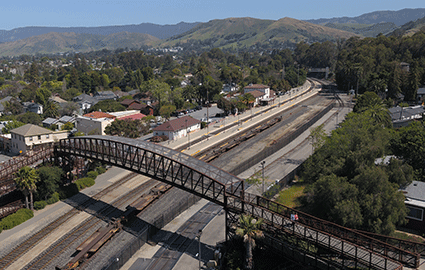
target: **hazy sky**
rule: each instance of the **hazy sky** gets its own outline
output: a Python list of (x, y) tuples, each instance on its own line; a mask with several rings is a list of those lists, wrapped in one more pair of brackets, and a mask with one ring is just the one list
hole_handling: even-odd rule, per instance
[(221, 19), (231, 17), (252, 17), (262, 19), (271, 19), (275, 20), (285, 17), (289, 17), (297, 19), (311, 19), (350, 16), (358, 16), (365, 13), (382, 10), (399, 10), (405, 8), (425, 8), (425, 0), (388, 0), (384, 1), (362, 0), (289, 0), (165, 0), (57, 0), (53, 1), (49, 0), (3, 0), (0, 6), (0, 29), (5, 30), (27, 26), (58, 26), (62, 27), (79, 26), (96, 26), (138, 24), (145, 22), (160, 24), (175, 24), (182, 21), (187, 22), (206, 22), (213, 19)]

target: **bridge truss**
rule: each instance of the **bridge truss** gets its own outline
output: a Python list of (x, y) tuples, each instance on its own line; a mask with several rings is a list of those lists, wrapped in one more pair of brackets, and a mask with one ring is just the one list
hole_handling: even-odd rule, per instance
[[(133, 171), (172, 185), (220, 205), (226, 210), (226, 239), (234, 237), (240, 214), (248, 214), (264, 220), (264, 230), (267, 236), (262, 240), (265, 244), (270, 244), (281, 252), (298, 260), (302, 257), (304, 261), (321, 269), (342, 269), (352, 267), (364, 267), (370, 269), (402, 269), (402, 264), (415, 268), (419, 266), (420, 254), (394, 246), (357, 232), (294, 210), (262, 197), (245, 193), (243, 180), (220, 169), (190, 156), (163, 146), (139, 140), (109, 136), (85, 136), (60, 140), (55, 147), (55, 160), (63, 166), (72, 160), (72, 156), (77, 156), (97, 160)], [(297, 213), (300, 219), (296, 222), (290, 221), (291, 213)]]

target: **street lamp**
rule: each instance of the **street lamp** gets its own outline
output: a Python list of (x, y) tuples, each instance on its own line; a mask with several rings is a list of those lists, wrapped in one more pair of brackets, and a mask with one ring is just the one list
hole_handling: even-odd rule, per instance
[(265, 178), (264, 174), (265, 164), (267, 162), (263, 161), (261, 162), (262, 168), (262, 195), (263, 195), (265, 191), (264, 192), (265, 186)]
[(186, 131), (188, 138), (188, 149), (190, 149), (190, 132), (188, 130), (188, 122), (187, 124), (188, 120), (189, 119), (185, 119), (186, 127)]
[(199, 229), (197, 236), (198, 240), (198, 252), (199, 258), (198, 256), (199, 262), (199, 269), (201, 269), (201, 244), (200, 240), (202, 233), (202, 229)]

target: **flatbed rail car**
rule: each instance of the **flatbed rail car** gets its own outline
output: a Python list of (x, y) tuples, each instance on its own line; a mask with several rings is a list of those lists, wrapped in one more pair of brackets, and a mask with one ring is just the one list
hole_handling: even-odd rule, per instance
[(246, 132), (239, 136), (235, 137), (235, 138), (230, 140), (224, 144), (212, 150), (210, 150), (204, 153), (199, 159), (204, 161), (208, 163), (217, 158), (223, 153), (228, 151), (237, 146), (241, 143), (255, 136), (259, 133), (271, 127), (283, 119), (280, 117), (275, 117), (262, 124), (257, 126), (249, 131)]
[(152, 188), (147, 194), (144, 194), (126, 207), (126, 210), (120, 218), (115, 218), (105, 227), (99, 229), (95, 232), (76, 248), (78, 254), (73, 258), (63, 267), (55, 267), (56, 270), (67, 270), (76, 269), (89, 259), (107, 242), (117, 233), (121, 230), (123, 226), (131, 217), (135, 216), (172, 187), (172, 186), (164, 183), (160, 183)]

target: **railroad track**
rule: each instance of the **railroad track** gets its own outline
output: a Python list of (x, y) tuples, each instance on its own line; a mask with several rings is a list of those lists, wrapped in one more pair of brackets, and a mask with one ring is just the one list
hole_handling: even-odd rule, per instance
[(0, 269), (4, 269), (11, 265), (15, 261), (22, 256), (53, 231), (92, 204), (92, 199), (97, 200), (101, 198), (105, 195), (113, 190), (117, 187), (125, 183), (130, 180), (138, 174), (133, 172), (123, 177), (114, 183), (93, 196), (82, 203), (78, 208), (74, 208), (61, 216), (31, 236), (23, 242), (16, 247), (11, 251), (0, 259)]
[[(89, 206), (93, 202), (89, 199), (86, 201), (76, 209), (74, 209), (63, 215), (28, 239), (26, 240), (12, 251), (5, 256), (0, 259), (0, 269), (6, 268), (40, 241), (47, 235), (54, 230), (74, 216)], [(97, 194), (92, 198), (96, 200), (108, 193), (116, 187), (128, 181), (136, 175), (136, 173), (132, 173), (116, 182), (108, 187)], [(55, 246), (56, 247), (52, 247), (41, 256), (44, 258), (37, 258), (35, 263), (27, 266), (26, 265), (26, 269), (40, 269), (44, 267), (39, 267), (39, 265), (47, 265), (49, 261), (47, 263), (43, 263), (44, 259), (48, 253), (54, 254), (53, 250), (60, 248)], [(85, 225), (79, 226), (79, 228), (73, 231), (80, 235), (84, 234), (83, 232), (88, 230), (93, 227), (98, 223), (91, 224), (91, 221)], [(68, 236), (69, 240), (63, 240), (64, 242), (69, 241), (74, 242), (77, 238), (71, 241), (74, 237)], [(67, 248), (66, 247), (57, 252), (60, 252)], [(225, 128), (228, 128), (232, 125), (230, 125)]]
[(115, 200), (113, 203), (109, 204), (94, 216), (91, 217), (86, 221), (77, 226), (74, 230), (63, 237), (53, 245), (46, 250), (39, 256), (22, 269), (45, 269), (55, 259), (58, 254), (62, 254), (65, 250), (69, 249), (75, 242), (82, 239), (86, 234), (94, 231), (103, 225), (103, 221), (109, 221), (109, 217), (119, 215), (116, 209), (128, 205), (128, 201), (134, 200), (134, 196), (144, 193), (155, 185), (156, 181), (151, 179), (141, 185)]
[(142, 269), (147, 270), (159, 270), (172, 269), (179, 259), (182, 253), (188, 253), (195, 257), (198, 250), (197, 246), (190, 252), (196, 242), (195, 238), (200, 229), (202, 229), (214, 216), (220, 212), (221, 207), (210, 202), (181, 226), (177, 231), (170, 236), (166, 238), (160, 250), (154, 255), (152, 260)]

